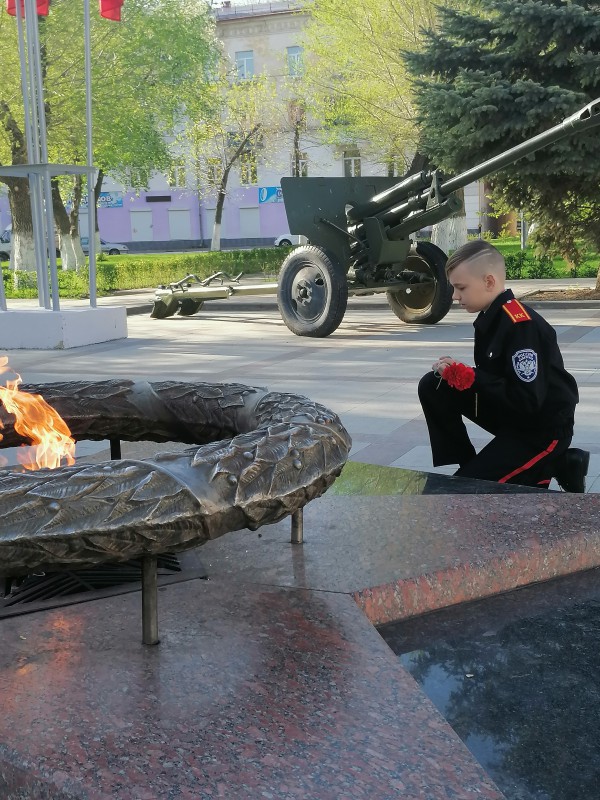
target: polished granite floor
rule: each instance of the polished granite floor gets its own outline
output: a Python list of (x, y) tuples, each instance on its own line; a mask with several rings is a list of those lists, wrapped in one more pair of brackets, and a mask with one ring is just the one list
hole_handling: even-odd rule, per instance
[(598, 569), (383, 627), (379, 631), (407, 669), (509, 800), (597, 800), (600, 793), (600, 572)]
[[(332, 489), (304, 509), (304, 547), (290, 544), (290, 519), (253, 531), (243, 530), (227, 534), (184, 556), (197, 554), (203, 567), (162, 585), (159, 591), (159, 647), (141, 646), (138, 592), (108, 597), (0, 620), (0, 799), (11, 800), (212, 800), (216, 798), (290, 800), (502, 800), (502, 793), (372, 626), (600, 565), (600, 498), (506, 487), (386, 467), (349, 464)], [(150, 455), (139, 449), (126, 458)]]

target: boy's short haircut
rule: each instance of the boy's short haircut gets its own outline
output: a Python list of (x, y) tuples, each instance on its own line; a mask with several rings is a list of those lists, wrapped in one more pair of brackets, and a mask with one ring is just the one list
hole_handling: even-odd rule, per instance
[(488, 256), (493, 264), (495, 263), (500, 269), (504, 269), (504, 259), (500, 251), (488, 242), (482, 239), (477, 239), (468, 242), (457, 249), (448, 259), (445, 269), (447, 277), (460, 264), (466, 261), (479, 257)]

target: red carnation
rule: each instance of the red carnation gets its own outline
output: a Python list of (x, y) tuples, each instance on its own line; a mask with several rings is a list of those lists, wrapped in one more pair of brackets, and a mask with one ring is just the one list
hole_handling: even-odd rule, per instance
[(468, 389), (473, 385), (475, 378), (475, 372), (473, 368), (460, 362), (454, 362), (446, 366), (442, 374), (442, 378), (452, 387), (460, 391)]

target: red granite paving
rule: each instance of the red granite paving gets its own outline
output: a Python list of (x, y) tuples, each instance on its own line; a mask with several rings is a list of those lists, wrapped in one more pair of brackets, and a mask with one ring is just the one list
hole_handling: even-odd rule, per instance
[[(490, 800), (502, 796), (348, 596), (334, 593), (259, 587), (229, 581), (209, 582), (196, 580), (163, 588), (160, 593), (161, 644), (153, 648), (140, 645), (139, 595), (131, 594), (2, 621), (0, 686), (4, 712), (0, 716), (0, 796), (5, 800), (46, 797), (36, 792), (47, 783), (50, 798), (128, 799), (203, 798), (318, 798), (322, 800), (371, 800), (375, 798), (445, 798)], [(23, 789), (22, 768), (30, 772), (31, 790)]]
[(2, 648), (0, 652), (0, 800), (63, 800), (67, 798), (141, 800), (231, 798), (235, 800), (311, 798), (315, 800), (501, 798), (500, 794), (384, 643), (356, 603), (375, 621), (384, 621), (600, 564), (600, 496), (534, 495), (385, 497), (324, 497), (305, 508), (305, 546), (289, 545), (289, 520), (256, 532), (234, 532), (206, 545), (198, 552), (211, 578), (164, 586), (159, 593), (161, 644), (155, 648), (141, 645), (140, 594), (130, 594), (0, 621)]

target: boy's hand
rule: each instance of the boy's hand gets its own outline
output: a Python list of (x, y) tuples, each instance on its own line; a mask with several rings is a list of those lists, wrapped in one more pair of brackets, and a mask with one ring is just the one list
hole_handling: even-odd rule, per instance
[(432, 366), (432, 370), (441, 376), (446, 368), (449, 364), (455, 363), (455, 359), (449, 356), (443, 356), (435, 362)]

